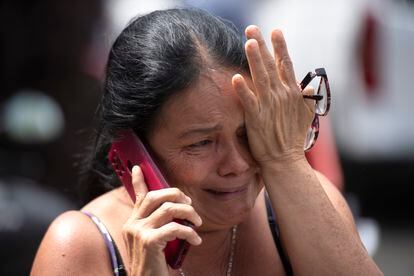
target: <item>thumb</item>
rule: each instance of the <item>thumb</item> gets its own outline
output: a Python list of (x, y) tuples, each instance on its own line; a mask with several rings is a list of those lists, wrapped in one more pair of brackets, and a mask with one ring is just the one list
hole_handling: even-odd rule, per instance
[(137, 165), (134, 165), (132, 169), (132, 184), (135, 195), (135, 205), (141, 206), (140, 205), (141, 203), (148, 191), (141, 168)]
[[(306, 104), (310, 111), (311, 110), (313, 113), (315, 110), (315, 100), (311, 99), (304, 99)], [(301, 92), (305, 95), (310, 95), (308, 96), (314, 95), (314, 88), (310, 86), (308, 86)]]

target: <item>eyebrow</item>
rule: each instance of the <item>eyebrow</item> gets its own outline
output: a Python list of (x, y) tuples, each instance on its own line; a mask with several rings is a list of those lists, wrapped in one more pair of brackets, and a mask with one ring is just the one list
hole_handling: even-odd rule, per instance
[(217, 131), (223, 129), (223, 126), (218, 124), (210, 127), (206, 127), (192, 128), (186, 130), (178, 136), (180, 137), (178, 138), (183, 138), (196, 134), (206, 134)]

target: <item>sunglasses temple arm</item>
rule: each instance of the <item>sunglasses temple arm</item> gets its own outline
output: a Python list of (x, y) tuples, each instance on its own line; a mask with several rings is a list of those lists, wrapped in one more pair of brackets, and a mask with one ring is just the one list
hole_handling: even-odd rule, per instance
[(311, 99), (317, 101), (319, 101), (323, 99), (323, 96), (321, 95), (303, 95), (303, 98), (307, 99)]

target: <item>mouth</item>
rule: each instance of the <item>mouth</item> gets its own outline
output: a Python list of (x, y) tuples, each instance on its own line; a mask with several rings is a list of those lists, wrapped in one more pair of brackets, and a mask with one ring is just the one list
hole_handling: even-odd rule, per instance
[(235, 188), (223, 189), (218, 189), (220, 188), (214, 189), (204, 189), (204, 191), (208, 193), (208, 194), (216, 199), (223, 200), (229, 200), (237, 197), (242, 195), (243, 194), (247, 191), (248, 187), (247, 185), (244, 186)]

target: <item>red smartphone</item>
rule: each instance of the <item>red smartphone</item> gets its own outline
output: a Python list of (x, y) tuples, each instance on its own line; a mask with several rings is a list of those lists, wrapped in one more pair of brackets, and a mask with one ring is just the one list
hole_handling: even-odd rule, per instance
[[(149, 191), (153, 190), (157, 190), (170, 187), (163, 176), (140, 139), (132, 130), (125, 130), (120, 133), (119, 139), (116, 139), (112, 144), (108, 157), (117, 175), (125, 187), (133, 202), (136, 200), (132, 182), (131, 170), (134, 165), (140, 166)], [(175, 240), (168, 242), (164, 251), (168, 265), (174, 269), (180, 268), (183, 262), (184, 258), (188, 251), (190, 244), (184, 240), (176, 239)], [(194, 227), (193, 224), (186, 220), (177, 219), (173, 221), (189, 226)]]

